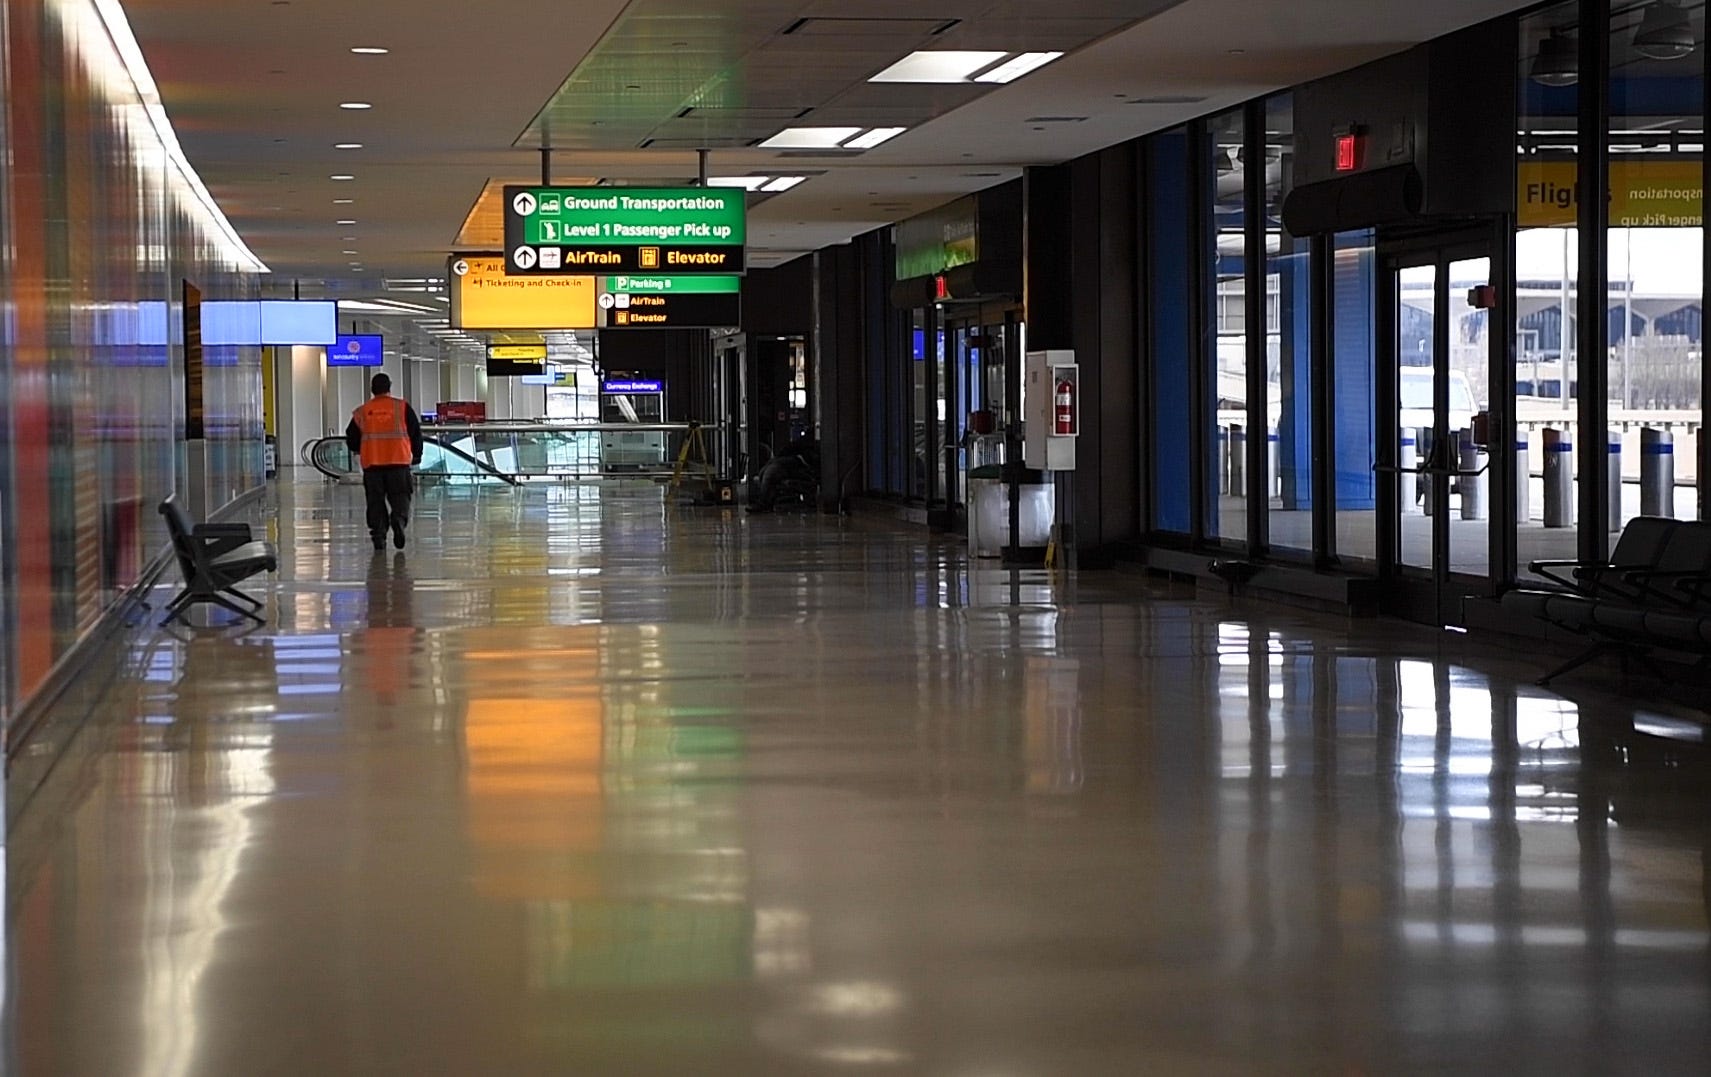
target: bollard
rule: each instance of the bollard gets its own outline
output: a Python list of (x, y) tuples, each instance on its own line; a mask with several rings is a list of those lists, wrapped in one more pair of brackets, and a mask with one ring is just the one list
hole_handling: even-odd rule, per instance
[(1674, 517), (1674, 474), (1673, 435), (1670, 431), (1646, 427), (1641, 431), (1641, 514), (1649, 516)]
[(1423, 509), (1416, 496), (1418, 459), (1415, 428), (1402, 427), (1400, 433), (1398, 492), (1400, 510), (1403, 514), (1420, 515)]
[(1228, 492), (1232, 497), (1243, 498), (1247, 497), (1246, 475), (1246, 435), (1241, 424), (1232, 423), (1229, 428), (1228, 449), (1229, 474), (1228, 481)]
[(1607, 509), (1606, 528), (1611, 531), (1620, 530), (1623, 520), (1623, 509), (1622, 432), (1610, 429), (1607, 433)]
[(1462, 473), (1453, 480), (1458, 484), (1460, 495), (1460, 517), (1464, 520), (1485, 520), (1487, 515), (1489, 472), (1483, 468), (1485, 450), (1474, 441), (1472, 431), (1459, 431), (1457, 435), (1459, 448), (1458, 455), (1458, 470)]
[(1230, 461), (1228, 430), (1222, 425), (1218, 425), (1216, 434), (1217, 448), (1217, 476), (1216, 480), (1219, 495), (1229, 495)]
[(1280, 436), (1274, 429), (1268, 432), (1268, 481), (1267, 485), (1268, 497), (1275, 499), (1282, 498), (1282, 488), (1279, 467), (1279, 456)]
[(1574, 467), (1572, 442), (1565, 431), (1547, 427), (1542, 434), (1544, 487), (1543, 520), (1546, 528), (1568, 528), (1574, 526), (1575, 502), (1573, 490)]
[(1530, 516), (1530, 468), (1528, 435), (1524, 431), (1517, 434), (1515, 448), (1516, 520), (1523, 524), (1528, 523)]

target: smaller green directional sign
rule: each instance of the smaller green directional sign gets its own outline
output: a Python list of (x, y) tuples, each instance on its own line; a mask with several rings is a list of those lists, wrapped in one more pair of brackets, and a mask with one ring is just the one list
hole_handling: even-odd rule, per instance
[(602, 279), (602, 291), (607, 293), (686, 294), (739, 294), (741, 290), (741, 278), (737, 276), (679, 276), (631, 275), (627, 276), (609, 276)]
[(599, 316), (601, 328), (722, 328), (739, 326), (741, 311), (741, 278), (736, 276), (679, 276), (635, 274), (600, 277)]

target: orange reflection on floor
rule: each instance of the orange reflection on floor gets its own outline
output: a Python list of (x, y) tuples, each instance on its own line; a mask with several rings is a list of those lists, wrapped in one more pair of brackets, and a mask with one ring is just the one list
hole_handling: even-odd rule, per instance
[(600, 891), (592, 857), (601, 848), (603, 811), (602, 776), (604, 726), (602, 702), (591, 689), (559, 699), (470, 699), (464, 725), (468, 832), (476, 851), (477, 889), (488, 896), (522, 900), (592, 896)]

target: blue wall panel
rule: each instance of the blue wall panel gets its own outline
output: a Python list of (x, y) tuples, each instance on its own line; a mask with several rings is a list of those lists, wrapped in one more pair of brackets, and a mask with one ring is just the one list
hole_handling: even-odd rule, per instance
[(1187, 131), (1177, 130), (1154, 137), (1147, 160), (1148, 236), (1148, 320), (1153, 370), (1153, 441), (1151, 454), (1154, 479), (1153, 524), (1155, 530), (1186, 533), (1191, 530), (1190, 427), (1191, 398), (1190, 269), (1193, 264)]
[(1333, 328), (1334, 453), (1337, 508), (1345, 510), (1370, 510), (1376, 507), (1375, 451), (1376, 423), (1375, 371), (1376, 355), (1375, 320), (1375, 253), (1370, 232), (1338, 236), (1335, 254)]

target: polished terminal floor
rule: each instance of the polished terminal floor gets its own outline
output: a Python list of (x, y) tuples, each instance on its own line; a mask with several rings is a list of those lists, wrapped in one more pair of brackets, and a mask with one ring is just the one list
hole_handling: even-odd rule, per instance
[(425, 492), (407, 552), (370, 554), (357, 488), (284, 485), (264, 514), (284, 557), (263, 629), (146, 630), (132, 647), (136, 676), (119, 685), (11, 832), (8, 918), (10, 1071), (26, 1074), (1304, 1074), (1705, 1072), (1711, 1048), (1707, 787), (1692, 722), (1588, 689), (1564, 696), (1527, 685), (1535, 660), (1398, 624), (1316, 616), (1112, 573), (1060, 581), (966, 562), (959, 545), (861, 520), (672, 509), (643, 488), (451, 488)]

